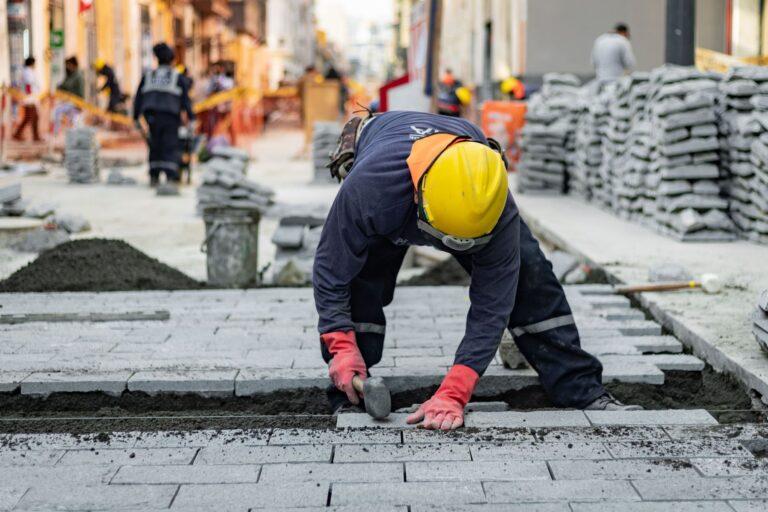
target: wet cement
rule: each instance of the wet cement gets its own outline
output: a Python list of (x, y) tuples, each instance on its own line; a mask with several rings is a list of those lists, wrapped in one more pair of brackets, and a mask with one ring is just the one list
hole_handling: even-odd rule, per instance
[(181, 272), (147, 255), (121, 240), (101, 239), (94, 238), (70, 241), (43, 252), (34, 260), (0, 283), (0, 292), (48, 292), (81, 291), (99, 292), (106, 291), (168, 290), (200, 289), (203, 285)]

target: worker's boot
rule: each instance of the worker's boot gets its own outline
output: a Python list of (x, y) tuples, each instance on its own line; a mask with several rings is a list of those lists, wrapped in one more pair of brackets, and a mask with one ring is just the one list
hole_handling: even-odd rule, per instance
[(153, 176), (155, 175), (151, 176), (150, 177), (150, 187), (155, 188), (159, 186), (159, 176)]
[(643, 410), (643, 407), (636, 405), (626, 405), (622, 403), (615, 398), (610, 393), (606, 392), (584, 408), (584, 410), (588, 410), (621, 411), (634, 411)]

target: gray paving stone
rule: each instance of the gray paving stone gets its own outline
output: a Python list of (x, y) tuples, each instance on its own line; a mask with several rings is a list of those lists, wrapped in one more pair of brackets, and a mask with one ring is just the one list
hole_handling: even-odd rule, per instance
[(373, 429), (358, 430), (350, 429), (322, 430), (310, 429), (275, 429), (269, 438), (269, 445), (293, 445), (316, 444), (396, 444), (401, 442), (401, 433), (395, 430)]
[(405, 466), (405, 473), (409, 482), (426, 481), (499, 481), (524, 480), (550, 480), (550, 474), (545, 461), (473, 461), (469, 462), (461, 461), (453, 461), (451, 462), (407, 462)]
[(685, 459), (622, 460), (609, 459), (611, 460), (570, 460), (550, 461), (549, 465), (555, 480), (573, 480), (596, 479), (610, 480), (621, 479), (646, 479), (655, 478), (686, 477), (697, 478), (699, 475), (693, 465)]
[(748, 500), (746, 501), (729, 501), (730, 506), (737, 512), (762, 512), (768, 509), (768, 500)]
[(12, 486), (4, 482), (3, 484), (0, 484), (0, 510), (11, 510), (20, 500), (27, 490), (27, 485), (17, 486)]
[(15, 392), (20, 386), (20, 382), (25, 378), (30, 375), (30, 372), (0, 372), (0, 392), (7, 393)]
[(383, 428), (415, 428), (415, 425), (410, 425), (405, 422), (408, 414), (402, 413), (392, 413), (386, 418), (379, 420), (373, 418), (366, 413), (345, 413), (337, 416), (336, 428), (362, 428), (366, 427)]
[(197, 448), (162, 448), (148, 449), (130, 448), (128, 449), (106, 449), (90, 450), (86, 449), (74, 450), (68, 450), (57, 464), (72, 466), (87, 464), (94, 465), (159, 465), (190, 464), (197, 453)]
[(615, 502), (585, 503), (571, 503), (572, 512), (733, 512), (726, 502), (722, 501), (660, 501), (658, 502)]
[(511, 504), (507, 503), (502, 505), (496, 504), (487, 504), (475, 505), (469, 504), (460, 506), (440, 505), (418, 505), (410, 507), (410, 512), (571, 512), (570, 506), (566, 503), (537, 503)]
[(603, 444), (598, 442), (552, 443), (533, 443), (505, 444), (501, 443), (482, 445), (469, 445), (473, 461), (501, 460), (561, 460), (584, 459), (606, 459), (612, 457)]
[(657, 353), (661, 352), (678, 353), (682, 352), (682, 343), (672, 336), (625, 336), (615, 341), (622, 343), (630, 344), (636, 347), (640, 351), (644, 353)]
[(612, 480), (565, 480), (561, 481), (527, 481), (505, 482), (491, 482), (484, 484), (487, 500), (491, 503), (507, 503), (561, 501), (594, 501), (639, 500), (639, 497), (628, 481)]
[(23, 466), (51, 466), (61, 459), (65, 452), (62, 450), (35, 450), (18, 449), (14, 450), (6, 450), (0, 451), (0, 467)]
[(531, 430), (527, 428), (491, 428), (479, 430), (458, 429), (453, 431), (439, 431), (422, 429), (421, 428), (402, 430), (403, 442), (407, 444), (440, 443), (460, 443), (465, 444), (492, 443), (514, 443), (526, 441), (530, 442), (536, 440)]
[(256, 483), (259, 479), (261, 465), (254, 465), (238, 464), (236, 465), (194, 465), (124, 466), (120, 468), (110, 483), (111, 485), (126, 484), (217, 484), (240, 483)]
[(383, 484), (367, 483), (358, 484), (348, 483), (334, 484), (331, 499), (331, 505), (381, 504), (409, 505), (424, 504), (447, 504), (454, 505), (468, 503), (482, 503), (486, 502), (482, 485), (478, 482), (420, 482), (406, 483), (387, 483)]
[(615, 441), (670, 441), (669, 437), (663, 427), (647, 426), (635, 426), (608, 425), (599, 427), (581, 428), (555, 428), (533, 429), (532, 433), (536, 440), (555, 443), (592, 442)]
[(607, 355), (600, 358), (601, 362), (608, 365), (615, 364), (624, 364), (637, 363), (652, 364), (661, 370), (674, 371), (702, 371), (705, 366), (704, 362), (695, 356), (684, 354), (650, 354), (641, 356)]
[(266, 445), (271, 435), (270, 429), (249, 429), (245, 430), (220, 430), (186, 431), (136, 432), (134, 446), (138, 448), (153, 448), (160, 447), (164, 448), (181, 447), (201, 447), (231, 445), (236, 446), (247, 446)]
[(633, 484), (637, 491), (644, 500), (671, 500), (678, 499), (683, 496), (689, 500), (763, 499), (768, 495), (768, 477), (739, 477), (737, 478), (704, 478), (700, 479), (680, 478), (669, 478), (662, 480), (634, 480)]
[(267, 485), (254, 484), (190, 485), (182, 485), (173, 503), (172, 509), (206, 508), (210, 510), (235, 509), (245, 510), (252, 509), (272, 509), (288, 507), (308, 507), (315, 506), (320, 507), (326, 505), (328, 494), (328, 484), (306, 483), (285, 483), (281, 485), (272, 483)]
[(105, 373), (77, 372), (56, 373), (52, 372), (41, 373), (33, 373), (23, 380), (20, 387), (22, 395), (47, 396), (52, 393), (67, 392), (101, 392), (111, 396), (120, 396), (126, 389), (126, 383), (132, 374), (131, 370)]
[[(281, 508), (279, 512), (359, 512), (360, 508), (357, 506), (338, 506), (322, 507)], [(370, 504), (366, 506), (366, 512), (408, 512), (408, 506), (384, 505), (376, 505)]]
[(664, 383), (664, 373), (657, 367), (652, 364), (640, 360), (631, 362), (619, 361), (606, 361), (603, 366), (603, 383), (615, 382), (634, 383), (661, 385)]
[(768, 460), (762, 459), (738, 458), (701, 458), (692, 460), (693, 465), (706, 477), (719, 477), (759, 475), (763, 475), (768, 476)]
[(329, 383), (327, 369), (291, 370), (289, 374), (284, 370), (241, 370), (235, 380), (235, 396), (247, 396), (268, 393), (283, 389), (325, 388)]
[(469, 447), (464, 445), (450, 444), (423, 444), (401, 445), (340, 445), (335, 448), (334, 463), (349, 462), (395, 462), (418, 461), (466, 461), (471, 460)]
[(192, 393), (204, 396), (230, 396), (234, 393), (237, 370), (207, 370), (205, 371), (140, 371), (131, 376), (127, 383), (128, 390), (133, 392), (138, 391), (151, 395), (166, 394), (183, 394)]
[(260, 479), (261, 483), (285, 482), (402, 482), (404, 478), (403, 466), (399, 463), (358, 463), (352, 464), (336, 463), (332, 464), (324, 463), (290, 463), (288, 464), (270, 464), (264, 465)]
[(478, 412), (465, 415), (465, 426), (478, 428), (489, 427), (541, 427), (590, 426), (589, 422), (582, 411), (561, 410), (563, 411), (538, 411), (522, 412), (512, 411), (497, 413), (488, 413)]
[(732, 424), (728, 425), (708, 426), (695, 425), (679, 426), (665, 426), (664, 429), (671, 438), (677, 440), (688, 440), (692, 439), (707, 440), (748, 440), (753, 439), (768, 438), (768, 425), (752, 424)]
[(690, 410), (679, 409), (675, 410), (654, 410), (632, 411), (583, 411), (592, 424), (599, 426), (606, 425), (689, 425), (718, 425), (717, 420), (704, 409), (694, 409)]
[(202, 449), (195, 460), (195, 464), (258, 464), (292, 462), (331, 462), (332, 445), (267, 446), (234, 446), (228, 445), (220, 447), (207, 447)]
[(752, 458), (752, 454), (737, 441), (717, 440), (693, 440), (689, 441), (677, 441), (655, 442), (651, 443), (642, 441), (616, 442), (610, 442), (604, 443), (613, 457), (622, 459), (639, 458), (651, 458), (722, 457), (739, 457)]
[(140, 509), (147, 510), (162, 509), (167, 509), (170, 505), (178, 486), (174, 485), (99, 486), (70, 486), (64, 487), (52, 485), (32, 488), (26, 493), (17, 506), (20, 510), (113, 510)]

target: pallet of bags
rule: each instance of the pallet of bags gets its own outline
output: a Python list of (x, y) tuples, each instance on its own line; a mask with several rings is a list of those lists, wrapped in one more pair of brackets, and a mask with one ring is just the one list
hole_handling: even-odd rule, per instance
[(575, 146), (575, 167), (572, 178), (574, 182), (570, 184), (572, 191), (590, 201), (601, 187), (599, 176), (600, 168), (603, 156), (602, 146), (608, 117), (608, 96), (595, 81), (583, 87), (579, 99), (580, 110), (576, 125), (574, 138)]
[(768, 102), (768, 98), (761, 96), (756, 96), (751, 99), (756, 107), (752, 115), (755, 127), (758, 131), (751, 145), (750, 152), (750, 162), (753, 166), (754, 173), (745, 184), (747, 188), (746, 194), (747, 202), (742, 203), (740, 213), (748, 224), (748, 228), (745, 233), (748, 239), (762, 243), (768, 243)]
[(754, 314), (753, 329), (753, 333), (760, 347), (768, 354), (768, 289), (765, 289), (759, 296), (756, 310)]

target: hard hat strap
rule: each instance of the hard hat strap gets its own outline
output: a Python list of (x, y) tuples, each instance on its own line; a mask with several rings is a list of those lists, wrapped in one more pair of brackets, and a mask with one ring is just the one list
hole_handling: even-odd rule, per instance
[(437, 229), (421, 218), (417, 218), (417, 225), (419, 229), (431, 236), (439, 240), (447, 247), (456, 251), (466, 251), (478, 246), (484, 245), (490, 242), (492, 238), (491, 234), (482, 237), (474, 238), (461, 238), (446, 234)]

